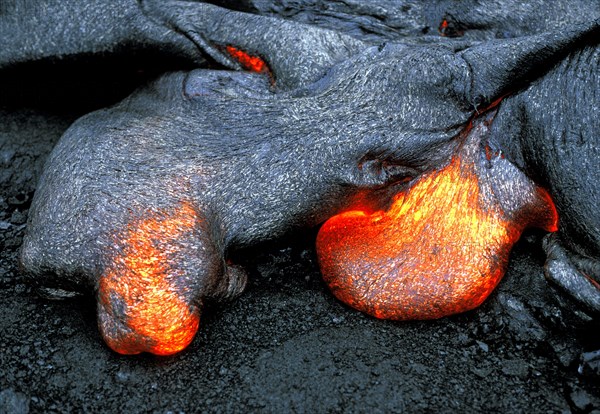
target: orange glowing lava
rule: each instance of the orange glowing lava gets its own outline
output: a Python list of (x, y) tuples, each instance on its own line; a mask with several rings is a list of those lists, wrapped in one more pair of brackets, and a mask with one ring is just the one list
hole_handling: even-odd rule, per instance
[(451, 25), (447, 18), (443, 18), (438, 28), (438, 33), (439, 31), (440, 36), (447, 37), (458, 37), (463, 35), (464, 31), (457, 28), (455, 24)]
[(115, 351), (122, 354), (133, 354), (148, 352), (158, 355), (170, 355), (182, 350), (192, 341), (198, 328), (200, 318), (198, 308), (190, 303), (191, 299), (182, 292), (180, 271), (171, 259), (177, 247), (177, 239), (194, 230), (198, 220), (196, 211), (189, 204), (183, 204), (173, 212), (162, 214), (153, 214), (152, 217), (133, 222), (126, 229), (123, 237), (118, 242), (118, 253), (107, 267), (99, 282), (99, 326), (106, 343)]
[[(317, 250), (324, 279), (338, 299), (359, 310), (380, 318), (401, 320), (416, 319), (433, 319), (469, 310), (479, 306), (496, 286), (505, 272), (511, 247), (519, 238), (524, 228), (530, 225), (538, 225), (549, 231), (556, 231), (557, 214), (549, 196), (544, 190), (532, 184), (527, 200), (507, 214), (490, 186), (480, 178), (474, 148), (478, 148), (476, 143), (462, 149), (446, 167), (423, 176), (407, 191), (396, 195), (388, 211), (380, 211), (369, 214), (362, 211), (348, 211), (329, 219), (320, 230), (317, 241)], [(492, 175), (484, 178), (494, 180)]]
[(226, 51), (242, 65), (244, 69), (249, 71), (261, 73), (270, 71), (268, 67), (264, 60), (257, 56), (253, 56), (233, 46), (229, 45), (226, 47)]
[(440, 25), (440, 26), (439, 30), (442, 36), (443, 36), (446, 29), (448, 28), (449, 24), (447, 20), (445, 19), (443, 19)]

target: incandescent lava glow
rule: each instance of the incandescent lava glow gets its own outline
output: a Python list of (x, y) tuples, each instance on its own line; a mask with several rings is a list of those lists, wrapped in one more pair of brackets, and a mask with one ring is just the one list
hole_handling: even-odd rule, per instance
[(189, 204), (183, 204), (171, 212), (153, 213), (148, 217), (131, 222), (116, 242), (116, 252), (106, 266), (99, 283), (98, 298), (98, 316), (100, 330), (107, 344), (115, 351), (122, 354), (137, 354), (143, 352), (148, 352), (158, 355), (171, 355), (187, 347), (196, 334), (200, 319), (198, 307), (192, 304), (191, 294), (184, 287), (186, 280), (173, 257), (177, 256), (177, 240), (194, 231), (198, 218), (195, 210)]
[[(531, 182), (520, 173), (514, 178), (514, 169), (504, 157), (498, 156), (498, 173), (492, 168), (484, 166), (485, 155), (479, 147), (479, 136), (486, 128), (481, 125), (465, 132), (466, 140), (447, 166), (422, 176), (406, 191), (397, 193), (389, 210), (370, 213), (359, 211), (347, 211), (331, 218), (320, 229), (317, 240), (317, 252), (324, 279), (336, 297), (350, 306), (379, 318), (402, 320), (419, 319), (433, 319), (473, 309), (482, 303), (499, 282), (506, 270), (510, 250), (526, 227), (534, 225), (549, 231), (556, 231), (558, 218), (553, 204), (547, 192)], [(515, 191), (513, 182), (525, 183)], [(515, 192), (514, 198), (505, 198)], [(513, 173), (509, 178), (504, 171)]]
[(248, 54), (248, 53), (233, 46), (229, 45), (226, 48), (227, 53), (235, 59), (241, 64), (244, 69), (252, 72), (256, 72), (260, 73), (270, 71), (267, 65), (262, 58)]

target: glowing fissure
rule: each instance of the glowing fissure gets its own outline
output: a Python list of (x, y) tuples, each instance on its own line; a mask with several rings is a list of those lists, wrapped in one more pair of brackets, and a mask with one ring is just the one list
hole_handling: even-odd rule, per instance
[(257, 56), (250, 55), (246, 52), (231, 45), (227, 45), (226, 48), (227, 53), (239, 62), (245, 70), (258, 73), (269, 72), (269, 68), (263, 59)]
[(448, 21), (445, 19), (443, 19), (439, 27), (439, 31), (441, 36), (445, 36), (445, 32), (447, 29), (449, 25)]
[(99, 288), (100, 328), (107, 343), (112, 349), (121, 354), (136, 354), (142, 352), (149, 352), (159, 355), (169, 355), (184, 349), (192, 340), (199, 326), (199, 310), (189, 303), (189, 298), (183, 297), (176, 284), (180, 271), (170, 264), (170, 252), (162, 246), (177, 246), (176, 240), (194, 229), (197, 223), (196, 211), (189, 204), (184, 204), (173, 212), (154, 216), (130, 224), (126, 230), (125, 235), (119, 242), (119, 254), (105, 271), (100, 280)]
[(518, 208), (525, 212), (545, 211), (542, 217), (532, 216), (509, 219), (494, 197), (482, 197), (483, 186), (477, 173), (476, 160), (479, 154), (473, 154), (472, 147), (464, 146), (446, 167), (423, 176), (416, 181), (408, 191), (397, 194), (390, 209), (369, 214), (364, 212), (348, 211), (329, 219), (320, 230), (317, 241), (317, 250), (324, 279), (336, 296), (349, 305), (379, 318), (396, 319), (432, 319), (476, 308), (491, 293), (505, 272), (510, 251), (526, 226), (536, 224), (551, 232), (556, 230), (557, 214), (549, 196), (542, 188), (534, 187), (526, 203)]

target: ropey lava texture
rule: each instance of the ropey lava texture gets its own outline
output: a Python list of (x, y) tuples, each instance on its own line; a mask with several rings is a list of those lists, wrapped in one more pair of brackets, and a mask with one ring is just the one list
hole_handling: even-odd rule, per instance
[[(544, 26), (532, 10), (516, 6), (513, 20), (504, 14), (514, 3), (498, 1), (495, 7), (483, 8), (477, 3), (468, 8), (449, 3), (390, 2), (388, 28), (356, 13), (372, 10), (366, 1), (363, 9), (340, 9), (321, 22), (322, 26), (274, 17), (280, 2), (244, 2), (248, 9), (265, 15), (236, 12), (200, 2), (121, 1), (109, 3), (96, 2), (84, 7), (54, 4), (43, 24), (32, 28), (22, 16), (36, 16), (44, 11), (24, 1), (4, 29), (29, 33), (0, 54), (0, 68), (35, 59), (152, 48), (188, 58), (204, 69), (166, 74), (114, 106), (80, 118), (65, 134), (49, 158), (33, 202), (21, 255), (22, 265), (36, 284), (53, 288), (55, 292), (94, 290), (98, 301), (98, 323), (108, 346), (120, 353), (172, 354), (186, 347), (196, 334), (204, 301), (234, 297), (244, 289), (246, 274), (235, 262), (235, 250), (325, 222), (317, 239), (319, 259), (326, 281), (341, 300), (374, 316), (397, 319), (436, 318), (479, 306), (503, 275), (511, 248), (525, 227), (536, 226), (555, 233), (545, 243), (548, 254), (546, 275), (576, 298), (589, 314), (600, 311), (599, 271), (600, 233), (598, 170), (600, 121), (594, 114), (599, 105), (599, 13), (589, 2), (560, 2), (545, 10)], [(69, 14), (79, 25), (56, 34), (56, 21)], [(94, 30), (112, 33), (107, 37), (93, 36)], [(108, 6), (114, 13), (108, 16), (101, 14)]]

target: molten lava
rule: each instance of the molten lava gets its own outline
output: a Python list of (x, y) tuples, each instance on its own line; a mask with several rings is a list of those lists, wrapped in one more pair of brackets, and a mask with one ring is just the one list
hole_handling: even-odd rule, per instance
[(199, 326), (199, 310), (191, 302), (183, 287), (181, 271), (171, 259), (177, 254), (177, 240), (194, 229), (198, 220), (196, 212), (190, 205), (184, 204), (173, 212), (157, 214), (130, 224), (125, 231), (125, 235), (118, 240), (118, 253), (107, 266), (99, 282), (99, 326), (106, 342), (112, 349), (121, 354), (136, 354), (142, 352), (148, 352), (159, 355), (170, 355), (182, 350), (192, 341)]
[(447, 20), (445, 19), (443, 19), (440, 25), (439, 30), (441, 35), (444, 36), (445, 34), (445, 32), (449, 26), (449, 24)]
[(256, 72), (260, 73), (265, 72), (269, 72), (269, 69), (267, 65), (264, 60), (257, 56), (253, 56), (233, 46), (229, 45), (225, 47), (227, 52), (228, 53), (241, 64), (244, 69), (252, 72)]
[[(507, 177), (502, 173), (495, 175), (483, 166), (487, 156), (479, 149), (479, 138), (470, 130), (465, 133), (467, 141), (446, 167), (422, 176), (406, 191), (396, 195), (389, 210), (370, 213), (358, 210), (345, 212), (328, 220), (320, 230), (317, 241), (317, 250), (324, 279), (336, 296), (350, 306), (379, 318), (402, 320), (413, 319), (432, 319), (469, 310), (479, 306), (496, 286), (505, 272), (510, 251), (526, 226), (537, 225), (553, 232), (557, 227), (557, 214), (549, 195), (542, 189), (527, 181), (526, 190), (514, 196), (516, 201), (501, 199), (495, 190), (501, 187), (514, 191), (511, 186), (503, 185)], [(509, 165), (500, 154), (498, 160), (501, 165)]]
[(464, 35), (464, 31), (460, 29), (457, 23), (452, 18), (452, 22), (447, 18), (443, 18), (438, 28), (438, 31), (441, 37), (459, 37)]

